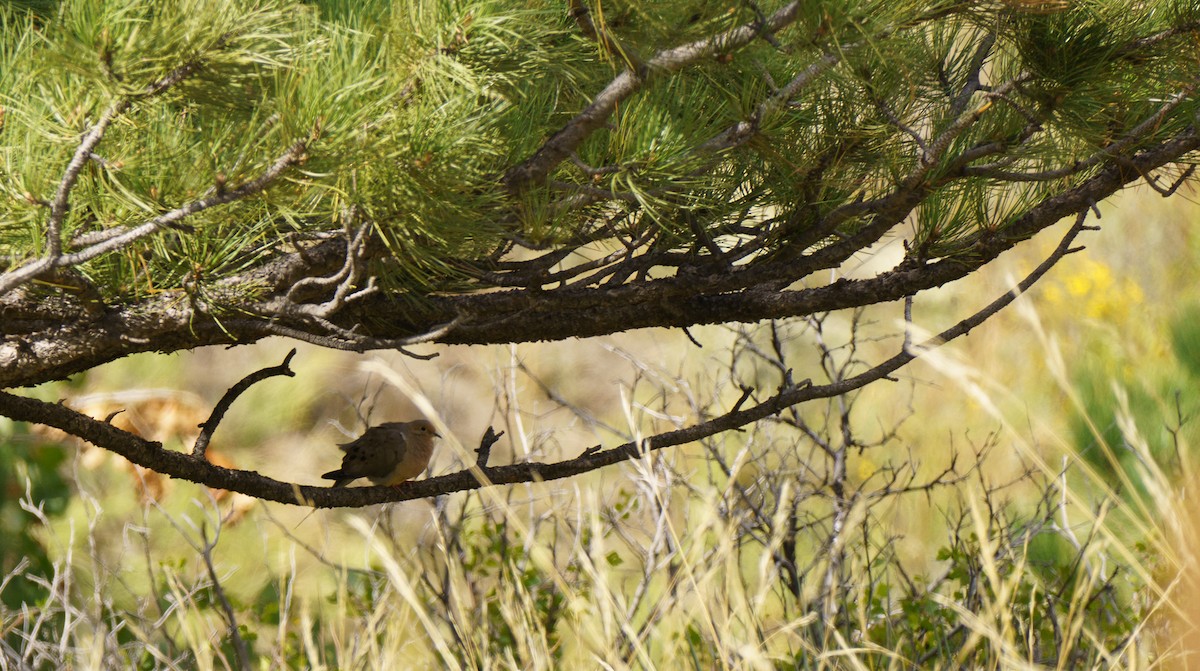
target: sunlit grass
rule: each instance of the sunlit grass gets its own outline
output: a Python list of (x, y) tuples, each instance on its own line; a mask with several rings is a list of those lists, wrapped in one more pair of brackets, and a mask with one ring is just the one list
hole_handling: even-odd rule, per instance
[[(0, 581), (40, 580), (43, 600), (0, 609), (3, 658), (16, 667), (238, 668), (224, 611), (196, 546), (221, 533), (211, 557), (238, 624), (260, 668), (1123, 668), (1162, 668), (1180, 660), (1199, 623), (1192, 417), (1172, 417), (1172, 364), (1166, 328), (1175, 308), (1200, 300), (1187, 277), (1138, 262), (1154, 252), (1181, 272), (1196, 252), (1165, 225), (1145, 230), (1163, 250), (1129, 255), (1122, 225), (1093, 238), (1088, 256), (1069, 256), (1040, 289), (972, 334), (903, 371), (902, 381), (760, 423), (755, 427), (567, 481), (499, 488), (359, 511), (307, 511), (268, 503), (249, 509), (232, 497), (133, 471), (96, 451), (71, 451), (64, 468), (74, 492), (65, 514), (40, 511), (37, 498), (5, 492), (50, 559), (49, 571), (23, 564)], [(241, 399), (217, 433), (213, 450), (238, 466), (313, 485), (339, 458), (332, 444), (370, 422), (429, 415), (447, 437), (432, 465), (435, 474), (473, 463), (473, 445), (488, 424), (508, 432), (491, 462), (562, 456), (695, 422), (729, 407), (743, 383), (770, 390), (780, 372), (746, 353), (730, 375), (731, 352), (770, 344), (764, 333), (709, 327), (693, 330), (702, 350), (677, 333), (641, 332), (594, 341), (490, 348), (448, 348), (430, 364), (391, 356), (354, 357), (302, 347), (294, 380), (268, 380)], [(51, 399), (144, 390), (153, 403), (120, 397), (131, 420), (181, 448), (192, 439), (183, 403), (171, 389), (194, 393), (201, 411), (243, 373), (281, 358), (279, 345), (137, 358), (100, 368), (79, 382), (38, 390)], [(825, 324), (833, 347), (854, 333), (863, 340), (856, 355), (868, 363), (894, 351), (897, 312), (885, 306), (855, 320), (840, 314)], [(840, 432), (844, 403), (854, 437), (869, 448), (847, 450), (844, 486), (858, 494), (840, 514), (830, 493), (831, 468), (797, 421), (824, 438)], [(1139, 365), (1133, 378), (1111, 374), (1117, 442), (1078, 387), (1081, 370), (1117, 371)], [(930, 330), (991, 298), (943, 291), (917, 299), (917, 323)], [(905, 495), (872, 497), (891, 470), (911, 463), (913, 482), (934, 480), (956, 453), (961, 479)], [(794, 322), (784, 351), (798, 378), (819, 375), (811, 332)], [(1128, 379), (1142, 382), (1162, 412), (1150, 415), (1123, 400)], [(1146, 198), (1136, 205), (1148, 222), (1185, 216), (1187, 209)], [(1150, 438), (1175, 422), (1178, 460), (1164, 465)], [(1016, 257), (995, 269), (988, 285), (998, 295), (1028, 261)], [(12, 450), (33, 450), (41, 441), (5, 425)], [(1099, 458), (1078, 459), (1080, 434)], [(1105, 210), (1105, 225), (1126, 210)]]

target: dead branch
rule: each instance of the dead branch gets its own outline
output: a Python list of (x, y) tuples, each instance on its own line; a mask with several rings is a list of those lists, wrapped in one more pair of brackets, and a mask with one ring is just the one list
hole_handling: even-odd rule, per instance
[(271, 377), (278, 376), (294, 377), (295, 373), (290, 367), (290, 362), (297, 352), (294, 347), (279, 365), (262, 369), (248, 375), (228, 390), (214, 407), (208, 419), (198, 426), (201, 430), (194, 444), (192, 452), (192, 457), (199, 460), (205, 460), (207, 448), (218, 425), (233, 402), (254, 384)]

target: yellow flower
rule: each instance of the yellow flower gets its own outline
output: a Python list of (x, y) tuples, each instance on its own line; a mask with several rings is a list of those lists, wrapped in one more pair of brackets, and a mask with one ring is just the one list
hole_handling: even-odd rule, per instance
[(1128, 317), (1132, 309), (1143, 302), (1144, 295), (1138, 284), (1131, 279), (1115, 277), (1109, 266), (1096, 260), (1084, 259), (1073, 266), (1074, 272), (1062, 276), (1044, 288), (1042, 295), (1047, 304), (1054, 306), (1070, 305), (1089, 319), (1108, 321), (1119, 321)]

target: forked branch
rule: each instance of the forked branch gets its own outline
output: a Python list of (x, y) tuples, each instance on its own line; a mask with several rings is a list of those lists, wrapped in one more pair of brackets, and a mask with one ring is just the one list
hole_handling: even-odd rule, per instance
[[(484, 465), (495, 434), (489, 430), (480, 444), (479, 463), (465, 470), (394, 487), (326, 488), (279, 481), (252, 471), (222, 468), (190, 454), (167, 450), (159, 443), (147, 440), (66, 407), (0, 391), (0, 414), (15, 420), (45, 424), (119, 454), (137, 464), (174, 477), (267, 500), (322, 508), (351, 507), (431, 497), (493, 485), (528, 483), (570, 477), (643, 456), (649, 452), (693, 442), (758, 421), (787, 408), (816, 399), (840, 396), (885, 378), (925, 352), (968, 333), (1024, 293), (1064, 256), (1076, 250), (1071, 243), (1085, 227), (1086, 209), (1077, 214), (1076, 219), (1056, 249), (1018, 285), (976, 313), (916, 346), (906, 342), (898, 354), (859, 374), (824, 385), (813, 385), (807, 381), (788, 385), (760, 403), (743, 409), (746, 392), (730, 412), (687, 428), (657, 434), (641, 440), (606, 449), (599, 445), (582, 451), (579, 457), (552, 462), (529, 462), (490, 467)], [(218, 409), (231, 403), (237, 389), (274, 374), (287, 374), (291, 353), (280, 366), (251, 375), (226, 395)], [(211, 435), (221, 415), (215, 410), (204, 430)]]

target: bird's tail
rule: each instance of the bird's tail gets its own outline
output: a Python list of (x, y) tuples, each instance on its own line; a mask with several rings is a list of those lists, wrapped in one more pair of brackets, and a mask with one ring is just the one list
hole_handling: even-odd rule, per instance
[(355, 479), (355, 477), (345, 477), (347, 476), (340, 469), (328, 472), (322, 475), (322, 479), (334, 480), (332, 487), (336, 488), (345, 487)]

